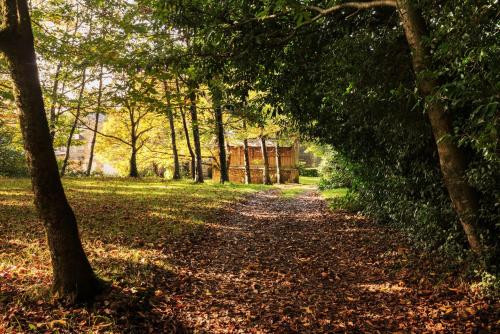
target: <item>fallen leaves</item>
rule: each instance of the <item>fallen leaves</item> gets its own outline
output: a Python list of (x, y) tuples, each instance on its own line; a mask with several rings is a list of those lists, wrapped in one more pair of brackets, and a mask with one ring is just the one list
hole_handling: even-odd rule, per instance
[[(0, 333), (11, 332), (173, 333), (196, 332), (219, 333), (317, 333), (332, 332), (407, 333), (423, 331), (452, 332), (494, 331), (498, 326), (498, 303), (472, 298), (463, 286), (433, 285), (435, 275), (414, 277), (423, 273), (408, 269), (410, 248), (392, 231), (372, 223), (358, 215), (330, 211), (314, 191), (292, 197), (283, 197), (275, 190), (254, 194), (241, 203), (234, 203), (248, 189), (206, 185), (200, 187), (184, 183), (70, 180), (70, 198), (81, 220), (82, 233), (93, 265), (111, 284), (110, 290), (91, 307), (67, 308), (48, 298), (50, 271), (43, 233), (33, 213), (23, 214), (31, 200), (28, 183), (21, 189), (12, 185), (12, 199), (0, 198), (0, 217), (9, 216), (0, 222)], [(398, 263), (406, 264), (398, 269)]]

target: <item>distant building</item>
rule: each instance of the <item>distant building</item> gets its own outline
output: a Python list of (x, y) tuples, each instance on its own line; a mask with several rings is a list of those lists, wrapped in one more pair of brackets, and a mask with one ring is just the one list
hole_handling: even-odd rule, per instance
[[(298, 160), (299, 145), (297, 141), (291, 146), (286, 146), (280, 147), (281, 175), (282, 182), (287, 183), (299, 183), (299, 172), (297, 168)], [(233, 141), (228, 147), (228, 166), (229, 182), (244, 183), (245, 177), (244, 146), (242, 141)], [(261, 147), (260, 140), (256, 139), (248, 140), (248, 145), (251, 181), (253, 183), (263, 183), (263, 172), (264, 168), (262, 151)], [(272, 182), (276, 182), (276, 156), (275, 141), (268, 139), (266, 143), (269, 165), (270, 175)], [(220, 171), (218, 162), (214, 159), (212, 171), (212, 176), (214, 180), (220, 180)]]
[[(91, 143), (93, 136), (93, 131), (82, 125), (80, 125), (77, 130), (78, 133), (74, 134), (72, 140), (73, 142), (70, 148), (70, 157), (68, 161), (68, 172), (86, 172), (89, 160), (91, 148)], [(102, 161), (95, 155), (95, 149), (94, 152), (94, 156), (92, 166), (92, 172), (101, 173), (105, 175), (114, 175), (118, 174), (117, 170), (109, 164)], [(55, 148), (55, 155), (58, 160), (64, 160), (66, 153), (66, 146)], [(91, 127), (95, 124), (96, 114), (94, 113), (88, 115), (84, 118), (85, 124)], [(99, 114), (99, 121), (98, 130), (101, 130), (103, 124), (106, 118), (104, 114)]]

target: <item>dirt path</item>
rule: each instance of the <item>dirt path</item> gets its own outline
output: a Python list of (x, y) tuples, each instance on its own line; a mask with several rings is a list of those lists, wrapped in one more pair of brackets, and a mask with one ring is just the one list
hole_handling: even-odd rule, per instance
[(344, 332), (357, 333), (398, 332), (476, 332), (481, 326), (483, 313), (492, 307), (481, 303), (474, 303), (458, 290), (444, 288), (433, 288), (424, 280), (416, 281), (410, 270), (402, 267), (406, 250), (397, 236), (389, 230), (358, 217), (341, 212), (331, 213), (316, 191), (310, 190), (296, 198), (281, 198), (278, 190), (256, 194), (217, 217), (218, 224), (209, 226), (202, 239), (187, 245), (178, 245), (171, 252), (171, 261), (178, 269), (177, 282), (167, 282), (165, 288), (166, 302), (159, 306), (162, 313), (178, 320), (184, 330), (205, 333), (303, 333)]

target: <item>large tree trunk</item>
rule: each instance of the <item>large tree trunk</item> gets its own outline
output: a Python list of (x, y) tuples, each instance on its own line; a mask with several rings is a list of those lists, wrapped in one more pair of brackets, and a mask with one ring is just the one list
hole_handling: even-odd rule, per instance
[(190, 102), (191, 123), (192, 128), (193, 138), (195, 149), (194, 148), (195, 160), (195, 172), (194, 181), (198, 183), (204, 183), (202, 165), (201, 146), (199, 133), (199, 129), (197, 117), (196, 94), (193, 86), (191, 86), (189, 94)]
[(276, 174), (277, 184), (281, 184), (282, 183), (281, 178), (281, 157), (279, 143), (279, 134), (277, 134), (275, 146), (275, 151), (276, 151), (275, 155), (276, 163)]
[(184, 111), (184, 106), (180, 93), (180, 89), (177, 77), (176, 79), (176, 90), (178, 98), (179, 106), (179, 110), (181, 114), (184, 132), (186, 140), (187, 147), (191, 158), (190, 165), (190, 169), (191, 177), (194, 181), (195, 177), (195, 155), (191, 145), (190, 137), (188, 128), (186, 118)]
[(169, 122), (171, 142), (174, 165), (173, 180), (177, 180), (181, 179), (180, 170), (179, 160), (176, 142), (176, 137), (174, 119), (171, 102), (171, 95), (168, 89), (167, 82), (165, 81), (163, 82), (167, 103), (167, 115)]
[(438, 150), (441, 170), (449, 195), (457, 213), (471, 249), (477, 254), (481, 254), (481, 245), (477, 229), (479, 213), (479, 206), (476, 192), (468, 183), (466, 179), (466, 171), (467, 165), (464, 154), (452, 138), (453, 134), (452, 115), (445, 110), (443, 103), (438, 96), (435, 96), (438, 86), (430, 71), (430, 53), (423, 41), (427, 33), (426, 25), (421, 14), (413, 6), (410, 0), (398, 0), (398, 10), (408, 43), (412, 50), (412, 59), (418, 87), (421, 95), (426, 101), (426, 108)]
[(214, 113), (216, 125), (217, 138), (219, 154), (220, 179), (220, 183), (225, 183), (223, 182), (229, 181), (228, 174), (225, 143), (224, 130), (222, 110), (221, 104), (222, 98), (222, 94), (216, 82), (211, 88), (213, 104)]
[(101, 112), (102, 99), (103, 83), (103, 66), (102, 63), (100, 67), (99, 80), (98, 95), (97, 99), (96, 112), (94, 126), (93, 130), (91, 143), (88, 162), (86, 172), (86, 176), (90, 176), (92, 169), (96, 141), (99, 124), (99, 119)]
[(70, 150), (72, 142), (72, 139), (78, 124), (81, 112), (81, 108), (84, 90), (85, 90), (86, 74), (86, 67), (82, 73), (82, 80), (80, 89), (78, 97), (77, 106), (75, 115), (75, 119), (73, 123), (67, 140), (65, 157), (61, 169), (61, 176), (65, 175), (66, 170), (70, 155)]
[[(250, 184), (251, 182), (251, 169), (249, 155), (248, 139), (245, 137), (243, 140), (244, 157), (245, 177), (245, 184)], [(243, 129), (245, 133), (247, 129), (246, 122), (247, 121), (243, 120)]]
[(261, 147), (263, 162), (263, 183), (267, 185), (268, 185), (272, 184), (270, 176), (269, 167), (269, 161), (268, 157), (266, 144), (266, 140), (265, 136), (261, 136), (260, 139), (261, 143)]
[(67, 201), (59, 175), (43, 101), (39, 79), (28, 7), (26, 0), (0, 0), (0, 8), (4, 9), (0, 14), (4, 24), (0, 33), (0, 49), (6, 56), (14, 84), (14, 93), (19, 111), (20, 124), (35, 197), (35, 202), (39, 215), (44, 222), (53, 268), (53, 293), (71, 302), (92, 299), (99, 291), (100, 284), (93, 271), (84, 252), (79, 236), (76, 219), (72, 210)]

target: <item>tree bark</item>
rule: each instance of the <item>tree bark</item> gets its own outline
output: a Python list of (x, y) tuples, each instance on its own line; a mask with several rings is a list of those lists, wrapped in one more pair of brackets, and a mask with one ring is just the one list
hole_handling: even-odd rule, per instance
[[(248, 142), (247, 138), (244, 138), (243, 142), (244, 146), (244, 155), (245, 175), (245, 184), (250, 184), (251, 182), (251, 169), (249, 155), (249, 151)], [(247, 126), (246, 128), (246, 122), (247, 121), (243, 120), (243, 129), (246, 133)]]
[(62, 61), (59, 61), (56, 68), (56, 72), (55, 74), (51, 97), (51, 104), (49, 112), (50, 117), (50, 121), (49, 124), (51, 140), (54, 141), (56, 124), (56, 109), (58, 94), (59, 82), (59, 78), (60, 72), (62, 68)]
[(260, 138), (263, 161), (263, 184), (269, 185), (272, 184), (270, 176), (269, 167), (269, 161), (268, 157), (266, 144), (266, 140), (265, 136), (261, 136)]
[(195, 89), (194, 85), (191, 85), (189, 94), (190, 102), (191, 123), (193, 136), (194, 145), (195, 149), (194, 148), (195, 160), (195, 172), (194, 181), (197, 183), (204, 183), (202, 165), (201, 146), (200, 142), (199, 129), (197, 115), (196, 96)]
[(80, 89), (78, 97), (77, 106), (75, 115), (75, 119), (73, 123), (67, 140), (65, 157), (62, 166), (60, 175), (64, 177), (66, 170), (70, 155), (70, 150), (73, 136), (76, 129), (79, 121), (84, 90), (85, 90), (86, 74), (86, 68), (83, 69), (82, 76), (82, 80)]
[(397, 0), (399, 16), (403, 26), (408, 44), (412, 50), (412, 60), (417, 82), (417, 86), (421, 96), (426, 100), (426, 108), (437, 147), (441, 170), (451, 201), (457, 213), (471, 249), (477, 254), (481, 253), (481, 244), (477, 229), (479, 214), (479, 205), (477, 195), (473, 187), (468, 184), (466, 177), (466, 170), (467, 166), (465, 155), (452, 138), (453, 132), (452, 115), (446, 111), (442, 102), (437, 94), (438, 84), (429, 72), (431, 68), (430, 63), (430, 53), (423, 41), (423, 37), (427, 35), (427, 27), (421, 14), (412, 4), (410, 0)]
[(98, 95), (97, 99), (96, 112), (93, 132), (92, 137), (90, 150), (89, 154), (89, 158), (86, 171), (86, 176), (90, 176), (91, 174), (93, 162), (97, 134), (99, 123), (99, 119), (101, 112), (102, 99), (103, 83), (103, 66), (102, 63), (100, 67), (99, 80)]
[(281, 157), (279, 143), (279, 134), (277, 134), (275, 147), (276, 155), (275, 153), (276, 165), (276, 174), (277, 184), (281, 184), (282, 183), (281, 178)]
[(194, 181), (195, 177), (195, 155), (191, 145), (190, 137), (188, 128), (186, 118), (184, 111), (184, 105), (182, 99), (181, 99), (179, 83), (178, 84), (178, 80), (176, 77), (176, 90), (178, 98), (179, 104), (179, 110), (181, 114), (183, 126), (184, 131), (186, 140), (187, 147), (191, 158), (190, 165), (190, 169), (191, 177)]
[(222, 110), (221, 101), (222, 103), (222, 93), (216, 83), (211, 85), (211, 89), (213, 104), (214, 113), (216, 125), (217, 139), (219, 154), (220, 180), (221, 185), (225, 182), (229, 181), (228, 174), (225, 143), (224, 130)]
[(80, 240), (75, 216), (67, 201), (59, 175), (57, 164), (50, 135), (39, 79), (28, 7), (26, 0), (0, 0), (0, 8), (5, 9), (0, 13), (3, 26), (0, 32), (0, 49), (6, 56), (14, 85), (14, 93), (19, 112), (20, 123), (28, 165), (30, 172), (37, 210), (44, 224), (52, 261), (53, 275), (53, 290), (54, 294), (71, 302), (90, 300), (100, 291), (100, 284), (93, 271), (85, 254)]
[(129, 162), (129, 177), (137, 178), (139, 175), (137, 167), (137, 149), (135, 145), (135, 143), (133, 143), (131, 147), (131, 154)]
[(171, 142), (173, 158), (174, 164), (173, 179), (177, 180), (181, 179), (180, 170), (179, 160), (176, 142), (176, 137), (174, 119), (171, 102), (171, 95), (168, 89), (167, 82), (165, 81), (163, 82), (167, 104), (167, 115), (169, 122)]

